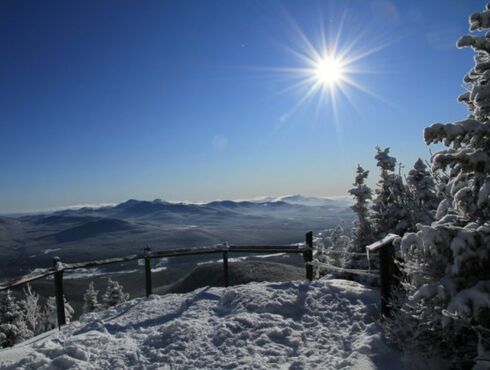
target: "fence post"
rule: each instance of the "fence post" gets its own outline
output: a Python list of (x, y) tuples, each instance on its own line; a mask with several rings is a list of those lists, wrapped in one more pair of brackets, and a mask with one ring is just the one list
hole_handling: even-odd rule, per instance
[(303, 254), (304, 259), (306, 268), (306, 279), (310, 281), (314, 280), (313, 279), (313, 267), (311, 263), (312, 263), (313, 259), (313, 233), (314, 232), (310, 231), (306, 233), (305, 238), (305, 242), (307, 249)]
[(151, 250), (149, 246), (148, 246), (144, 248), (145, 254), (144, 253), (145, 272), (145, 281), (146, 293), (146, 297), (149, 297), (152, 293), (152, 286), (151, 265)]
[(391, 307), (390, 306), (390, 302), (392, 294), (392, 288), (394, 277), (395, 267), (394, 263), (393, 248), (393, 243), (388, 243), (381, 247), (379, 251), (380, 263), (380, 280), (381, 288), (380, 286), (381, 298), (381, 313), (385, 316), (389, 315)]
[(228, 263), (228, 251), (223, 251), (223, 262), (224, 280), (224, 286), (227, 287), (229, 286), (229, 282)]
[(63, 271), (60, 267), (59, 264), (61, 261), (59, 257), (53, 257), (53, 266), (55, 270), (54, 275), (54, 282), (55, 294), (57, 310), (57, 314), (58, 328), (66, 324), (65, 308), (64, 304), (63, 281)]

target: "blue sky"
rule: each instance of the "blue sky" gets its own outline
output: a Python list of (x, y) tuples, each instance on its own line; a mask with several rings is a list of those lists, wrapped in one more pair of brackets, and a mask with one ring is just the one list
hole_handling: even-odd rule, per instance
[[(375, 145), (392, 147), (392, 152), (408, 169), (418, 157), (428, 158), (428, 149), (423, 142), (423, 128), (429, 124), (460, 119), (466, 115), (465, 108), (456, 102), (465, 72), (472, 66), (472, 52), (454, 48), (459, 36), (467, 33), (467, 16), (483, 9), (484, 2), (440, 1), (202, 1), (0, 1), (0, 213), (61, 207), (69, 205), (120, 202), (129, 198), (197, 201), (298, 193), (324, 196), (345, 194), (353, 179), (357, 162), (371, 170), (371, 185), (378, 179), (374, 158)], [(293, 109), (306, 91), (292, 88), (298, 76), (284, 68), (303, 68), (305, 63), (290, 50), (305, 52), (304, 36), (320, 51), (322, 33), (328, 41), (337, 33), (344, 18), (339, 51), (358, 40), (347, 56), (373, 51), (355, 63), (359, 71), (350, 77), (372, 93), (349, 87), (338, 97), (334, 112), (330, 101), (315, 94), (297, 109)]]

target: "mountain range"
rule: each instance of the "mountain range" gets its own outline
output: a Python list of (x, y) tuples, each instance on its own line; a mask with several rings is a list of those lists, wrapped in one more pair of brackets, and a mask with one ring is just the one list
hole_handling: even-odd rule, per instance
[(50, 266), (53, 255), (60, 256), (63, 261), (70, 262), (111, 257), (140, 252), (149, 244), (154, 250), (211, 245), (226, 241), (235, 244), (288, 244), (302, 241), (307, 230), (319, 231), (343, 223), (349, 227), (353, 218), (347, 198), (321, 198), (292, 195), (276, 198), (268, 197), (244, 201), (221, 200), (198, 204), (169, 202), (162, 200), (146, 201), (132, 199), (116, 205), (97, 207), (85, 207), (11, 217), (0, 216), (0, 278), (26, 273), (35, 268)]

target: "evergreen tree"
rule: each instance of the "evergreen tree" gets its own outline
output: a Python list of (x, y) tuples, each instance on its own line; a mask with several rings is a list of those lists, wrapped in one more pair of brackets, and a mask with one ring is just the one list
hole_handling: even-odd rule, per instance
[(389, 148), (382, 150), (380, 147), (376, 147), (377, 153), (375, 157), (377, 164), (381, 171), (377, 189), (376, 189), (372, 207), (372, 219), (374, 231), (376, 239), (381, 239), (389, 233), (395, 233), (401, 235), (410, 228), (411, 222), (407, 206), (407, 198), (406, 189), (400, 175), (395, 173), (395, 170), (397, 162), (395, 158), (389, 155)]
[(22, 303), (24, 309), (25, 315), (25, 319), (28, 329), (35, 335), (39, 334), (41, 331), (40, 323), (41, 325), (41, 310), (39, 302), (39, 295), (31, 290), (33, 289), (30, 284), (27, 284), (26, 288), (23, 290), (25, 298)]
[(440, 202), (440, 198), (437, 196), (436, 183), (434, 178), (423, 161), (419, 158), (415, 163), (413, 169), (410, 170), (406, 179), (408, 189), (411, 201), (411, 210), (412, 214), (411, 219), (413, 223), (411, 229), (414, 230), (416, 223), (429, 224), (434, 221), (436, 210)]
[[(465, 120), (445, 124), (437, 123), (425, 129), (424, 136), (427, 144), (442, 142), (447, 148), (435, 154), (431, 159), (433, 171), (448, 170), (447, 196), (441, 203), (444, 207), (438, 210), (438, 219), (430, 225), (421, 225), (417, 233), (407, 233), (401, 241), (401, 253), (405, 263), (404, 268), (409, 306), (405, 306), (407, 322), (414, 319), (419, 338), (437, 338), (428, 344), (423, 341), (418, 342), (417, 350), (426, 353), (436, 351), (447, 357), (451, 355), (455, 368), (469, 368), (475, 360), (475, 368), (487, 368), (490, 359), (490, 171), (490, 33), (484, 35), (466, 36), (458, 41), (458, 47), (472, 47), (476, 52), (475, 65), (464, 78), (469, 90), (460, 96), (459, 100), (467, 105), (471, 115)], [(490, 6), (484, 12), (473, 14), (470, 18), (471, 30), (483, 31), (490, 28)], [(404, 335), (406, 341), (413, 340), (414, 336), (407, 323)]]
[(5, 292), (1, 294), (0, 301), (0, 347), (7, 347), (12, 346), (32, 336), (32, 332), (28, 328), (25, 321), (24, 313), (20, 306), (9, 289)]
[(86, 313), (99, 310), (100, 308), (100, 304), (98, 303), (97, 294), (98, 296), (98, 291), (94, 289), (94, 285), (93, 281), (91, 281), (88, 288), (84, 294), (83, 296), (84, 302), (83, 308), (83, 312)]
[(102, 301), (104, 308), (107, 308), (119, 304), (128, 300), (129, 294), (123, 292), (123, 286), (109, 278), (107, 288)]
[[(374, 240), (373, 232), (371, 224), (369, 208), (369, 202), (372, 197), (372, 191), (365, 183), (366, 178), (368, 177), (369, 171), (365, 170), (358, 164), (357, 173), (353, 187), (349, 192), (355, 199), (355, 204), (351, 208), (357, 216), (357, 220), (353, 221), (352, 235), (352, 239), (347, 248), (347, 253), (357, 253), (362, 254), (366, 252), (365, 247), (373, 242)], [(368, 268), (367, 258), (362, 256), (357, 255), (347, 254), (345, 264), (347, 268), (365, 269)]]

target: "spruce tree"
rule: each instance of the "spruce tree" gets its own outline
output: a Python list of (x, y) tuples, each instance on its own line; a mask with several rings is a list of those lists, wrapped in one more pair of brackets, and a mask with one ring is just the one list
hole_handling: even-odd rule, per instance
[(437, 196), (436, 183), (434, 178), (423, 161), (419, 158), (415, 163), (413, 168), (409, 172), (406, 179), (407, 186), (411, 201), (410, 206), (412, 225), (411, 229), (414, 230), (416, 223), (429, 224), (435, 219), (436, 210), (440, 202), (440, 198)]
[(86, 313), (96, 311), (100, 309), (100, 304), (98, 303), (97, 294), (98, 296), (98, 291), (94, 289), (94, 285), (93, 281), (91, 281), (88, 288), (85, 292), (83, 296), (84, 301), (83, 308), (83, 312)]
[[(418, 346), (419, 351), (428, 353), (437, 350), (441, 355), (452, 358), (455, 368), (467, 368), (475, 364), (475, 368), (486, 368), (490, 359), (490, 194), (490, 33), (483, 35), (465, 36), (458, 41), (458, 47), (471, 47), (476, 51), (475, 65), (464, 78), (467, 89), (458, 99), (468, 107), (470, 113), (468, 118), (450, 123), (437, 123), (425, 129), (424, 136), (427, 144), (442, 143), (447, 148), (433, 155), (431, 160), (433, 171), (444, 170), (448, 172), (447, 196), (441, 203), (444, 207), (437, 220), (430, 225), (421, 226), (418, 232), (405, 234), (401, 243), (401, 253), (405, 263), (404, 270), (410, 305), (406, 317), (415, 318), (419, 338), (436, 337), (429, 345), (421, 341)], [(490, 8), (487, 4), (487, 10), (470, 16), (470, 31), (484, 31), (490, 29)], [(413, 330), (405, 333), (407, 341), (413, 338)]]
[(119, 304), (128, 300), (129, 295), (123, 291), (123, 286), (109, 278), (108, 280), (107, 287), (106, 291), (103, 297), (103, 303), (104, 309)]
[(348, 253), (354, 253), (362, 254), (366, 252), (365, 247), (373, 242), (374, 240), (373, 232), (370, 219), (369, 202), (372, 197), (372, 190), (364, 183), (370, 171), (364, 170), (359, 164), (357, 168), (357, 173), (353, 187), (349, 192), (355, 198), (355, 204), (351, 208), (357, 216), (357, 220), (353, 221), (352, 234), (352, 239), (347, 248), (348, 255), (347, 253), (345, 264), (347, 268), (365, 269), (369, 267), (366, 257)]
[(410, 217), (407, 206), (407, 198), (406, 189), (400, 175), (395, 173), (395, 169), (397, 164), (396, 158), (389, 155), (390, 148), (383, 149), (376, 147), (377, 153), (375, 157), (377, 161), (377, 166), (381, 169), (380, 177), (373, 201), (372, 210), (372, 219), (374, 231), (376, 239), (381, 239), (389, 233), (395, 233), (401, 235), (409, 229), (411, 224)]
[(9, 289), (7, 291), (1, 294), (0, 301), (0, 347), (7, 347), (12, 346), (32, 336), (32, 332), (27, 327), (23, 310)]

